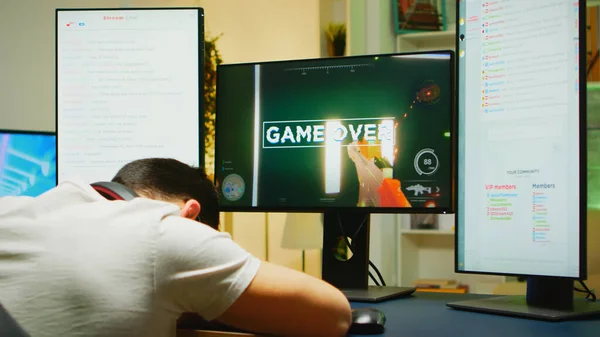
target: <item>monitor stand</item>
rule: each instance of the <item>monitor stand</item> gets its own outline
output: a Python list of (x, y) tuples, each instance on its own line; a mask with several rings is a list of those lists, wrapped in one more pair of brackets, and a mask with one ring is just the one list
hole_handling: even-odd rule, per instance
[(533, 277), (527, 279), (527, 291), (526, 296), (503, 296), (448, 303), (447, 306), (455, 309), (492, 314), (549, 321), (561, 321), (577, 319), (600, 315), (600, 303), (582, 299), (574, 300), (574, 283), (573, 279), (546, 277)]
[[(324, 213), (323, 222), (324, 226), (322, 268), (322, 278), (342, 291), (350, 301), (375, 303), (409, 296), (415, 292), (416, 288), (412, 287), (368, 286), (370, 215), (369, 211), (355, 210), (346, 211), (328, 211)], [(344, 234), (352, 240), (353, 247), (351, 259), (340, 258), (340, 250), (345, 254)]]

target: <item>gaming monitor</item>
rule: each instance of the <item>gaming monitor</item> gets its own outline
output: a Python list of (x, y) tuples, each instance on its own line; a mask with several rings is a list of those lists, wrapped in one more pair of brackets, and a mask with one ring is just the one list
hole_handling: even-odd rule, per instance
[(507, 297), (451, 304), (456, 308), (551, 320), (561, 320), (598, 311), (600, 307), (588, 307), (586, 302), (573, 304), (573, 280), (586, 278), (586, 96), (585, 2), (569, 0), (493, 1), (459, 1), (457, 18), (458, 82), (458, 170), (456, 224), (456, 272), (471, 273), (528, 276), (527, 296), (522, 298)]
[(58, 166), (58, 181), (73, 178), (91, 183), (109, 179), (127, 162), (148, 157), (164, 157), (173, 158), (193, 166), (204, 166), (203, 74), (204, 70), (204, 16), (202, 8), (137, 8), (87, 9), (56, 9), (56, 119)]
[(0, 197), (13, 196), (26, 196), (35, 197), (47, 191), (56, 186), (56, 138), (54, 133), (31, 131), (0, 130)]
[(217, 70), (217, 93), (215, 179), (222, 193), (220, 204), (223, 211), (315, 211), (361, 209), (370, 212), (422, 212), (443, 213), (453, 210), (453, 139), (452, 130), (454, 54), (451, 50), (423, 53), (393, 54), (220, 65)]

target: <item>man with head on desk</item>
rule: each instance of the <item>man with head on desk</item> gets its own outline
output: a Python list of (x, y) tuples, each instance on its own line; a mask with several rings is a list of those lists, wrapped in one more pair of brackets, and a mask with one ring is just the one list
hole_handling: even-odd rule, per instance
[(65, 182), (37, 197), (0, 197), (0, 303), (25, 331), (32, 336), (111, 336), (174, 336), (176, 320), (184, 312), (195, 312), (208, 321), (214, 320), (247, 331), (285, 336), (344, 336), (351, 323), (350, 305), (342, 293), (325, 282), (296, 271), (260, 261), (232, 241), (230, 235), (219, 231), (218, 193), (203, 169), (194, 168), (172, 159), (153, 158), (134, 161), (124, 166), (112, 180), (136, 196), (130, 200), (109, 200), (91, 185), (77, 182)]

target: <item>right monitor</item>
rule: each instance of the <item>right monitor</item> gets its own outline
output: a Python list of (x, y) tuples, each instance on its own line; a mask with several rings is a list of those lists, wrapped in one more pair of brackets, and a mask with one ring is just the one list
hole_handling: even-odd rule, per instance
[(579, 10), (573, 0), (481, 1), (460, 2), (459, 79), (458, 171), (459, 189), (457, 221), (458, 233), (458, 270), (473, 272), (554, 276), (578, 278), (584, 274), (585, 264), (581, 252), (585, 207), (585, 162), (580, 154), (585, 147), (585, 112), (580, 90)]
[[(530, 305), (572, 310), (573, 280), (586, 278), (586, 191), (585, 18), (586, 2), (570, 0), (518, 0), (472, 0), (458, 2), (457, 20), (458, 86), (458, 169), (456, 227), (456, 268), (457, 272), (529, 276), (526, 302)], [(469, 308), (553, 319), (566, 318), (559, 313), (538, 312), (528, 307), (503, 302), (498, 305), (477, 304)], [(551, 301), (565, 295), (565, 303), (541, 303), (535, 297)]]

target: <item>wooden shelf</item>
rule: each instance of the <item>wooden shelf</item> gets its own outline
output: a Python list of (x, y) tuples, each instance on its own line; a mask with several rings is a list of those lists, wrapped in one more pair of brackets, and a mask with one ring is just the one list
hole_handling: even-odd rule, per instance
[(447, 293), (464, 294), (468, 292), (468, 287), (464, 287), (454, 288), (417, 288), (416, 292), (421, 292), (440, 293)]
[(591, 7), (600, 6), (600, 0), (588, 0), (586, 3), (587, 7)]
[(416, 40), (424, 42), (425, 41), (429, 41), (442, 40), (446, 42), (451, 41), (449, 42), (454, 42), (455, 36), (455, 31), (453, 30), (451, 31), (441, 31), (425, 32), (402, 34), (398, 34), (398, 38), (409, 41), (416, 41)]
[(447, 31), (425, 32), (402, 34), (397, 35), (397, 51), (402, 52), (424, 51), (431, 50), (455, 50), (455, 30), (449, 30)]
[(405, 235), (454, 235), (455, 233), (454, 231), (450, 230), (439, 230), (435, 229), (427, 230), (426, 229), (420, 230), (402, 229), (404, 230), (401, 230), (401, 233)]

